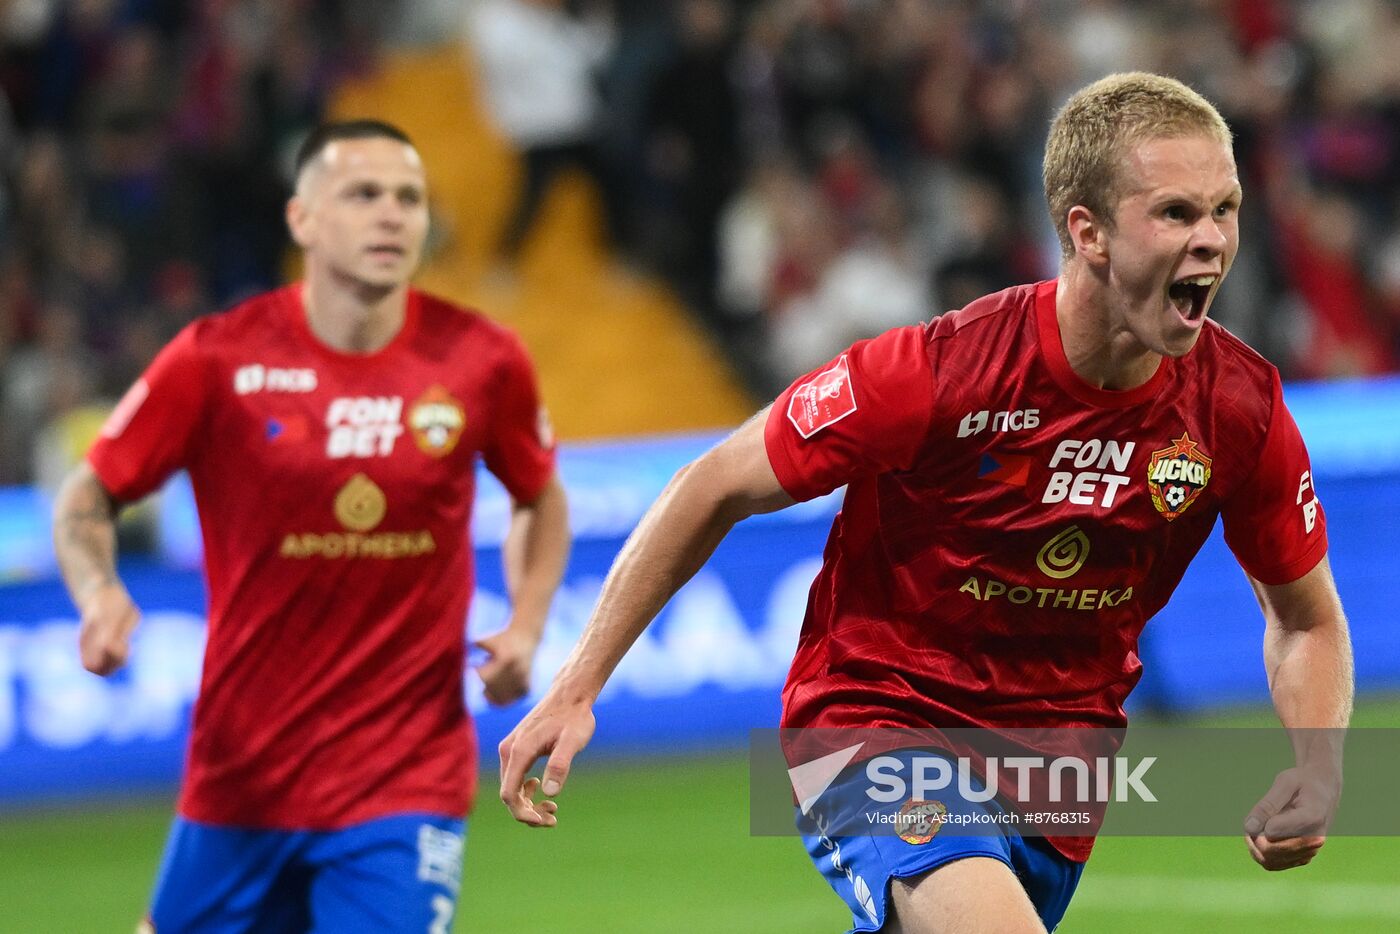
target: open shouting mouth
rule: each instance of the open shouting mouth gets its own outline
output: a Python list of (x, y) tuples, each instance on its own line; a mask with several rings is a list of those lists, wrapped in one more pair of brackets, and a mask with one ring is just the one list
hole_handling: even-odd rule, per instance
[(1168, 289), (1168, 299), (1186, 323), (1198, 326), (1204, 320), (1207, 304), (1212, 290), (1220, 279), (1217, 274), (1200, 274), (1181, 278), (1172, 283)]

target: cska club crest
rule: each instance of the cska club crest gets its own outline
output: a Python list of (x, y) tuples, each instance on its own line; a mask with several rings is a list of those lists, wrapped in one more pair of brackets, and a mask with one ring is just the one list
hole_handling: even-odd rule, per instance
[(937, 835), (948, 813), (947, 807), (940, 801), (929, 801), (917, 799), (909, 799), (901, 808), (898, 814), (897, 833), (906, 843), (913, 845), (922, 845), (928, 843)]
[(461, 404), (440, 385), (434, 385), (415, 402), (409, 411), (408, 420), (409, 427), (420, 450), (434, 457), (442, 457), (451, 452), (458, 442), (466, 422), (465, 412)]
[(1197, 498), (1207, 485), (1211, 477), (1212, 459), (1199, 450), (1198, 443), (1191, 439), (1187, 431), (1169, 447), (1153, 452), (1148, 465), (1148, 486), (1153, 506), (1169, 521), (1179, 517)]

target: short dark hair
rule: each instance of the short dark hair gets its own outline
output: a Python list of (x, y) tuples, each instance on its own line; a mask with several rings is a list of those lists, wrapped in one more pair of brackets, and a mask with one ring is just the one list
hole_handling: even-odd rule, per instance
[(413, 147), (412, 139), (400, 128), (392, 124), (374, 119), (357, 119), (322, 123), (311, 131), (297, 150), (294, 166), (294, 177), (299, 177), (304, 168), (316, 158), (331, 143), (342, 140), (384, 138), (396, 140)]

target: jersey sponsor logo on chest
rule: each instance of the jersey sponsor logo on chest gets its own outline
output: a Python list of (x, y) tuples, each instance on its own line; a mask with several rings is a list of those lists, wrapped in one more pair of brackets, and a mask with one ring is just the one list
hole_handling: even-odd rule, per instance
[(1038, 494), (1038, 472), (1032, 468), (1042, 455), (1010, 454), (1000, 451), (982, 451), (976, 473), (980, 481), (1022, 487), (1031, 499), (1049, 505), (1063, 503), (1106, 510), (1121, 502), (1126, 491), (1145, 480), (1149, 501), (1168, 522), (1180, 517), (1208, 486), (1212, 476), (1213, 460), (1185, 430), (1169, 446), (1151, 451), (1145, 467), (1129, 470), (1139, 442), (1092, 438), (1085, 440), (1066, 438), (1054, 441), (1053, 451), (1045, 465), (1049, 472), (1042, 492)]
[(261, 392), (282, 393), (308, 393), (313, 391), (319, 386), (316, 370), (308, 368), (288, 368), (268, 367), (262, 364), (250, 364), (238, 368), (234, 374), (234, 390), (237, 395), (247, 395)]
[[(1002, 567), (999, 576), (971, 574), (957, 590), (977, 601), (987, 603), (1002, 599), (1016, 606), (1032, 606), (1039, 609), (1083, 611), (1097, 611), (1117, 607), (1133, 600), (1134, 590), (1132, 583), (1098, 581), (1096, 587), (1046, 586), (1042, 580), (1016, 571), (1014, 565)], [(1088, 534), (1077, 525), (1071, 525), (1057, 533), (1039, 548), (1034, 557), (1035, 569), (1055, 583), (1066, 582), (1075, 577), (1088, 562), (1092, 548)]]
[(963, 438), (979, 434), (990, 427), (991, 431), (998, 433), (1019, 431), (1033, 429), (1040, 425), (1039, 409), (1022, 409), (1017, 410), (994, 412), (983, 410), (966, 414), (959, 423), (957, 438)]
[(384, 490), (365, 473), (357, 473), (346, 481), (333, 499), (333, 515), (344, 531), (330, 530), (291, 532), (284, 535), (278, 554), (283, 559), (392, 559), (414, 558), (435, 553), (437, 544), (430, 530), (376, 531), (388, 514), (389, 502)]
[(1074, 505), (1112, 507), (1121, 489), (1129, 484), (1130, 478), (1126, 472), (1137, 442), (1093, 439), (1085, 441), (1065, 439), (1058, 442), (1049, 463), (1052, 472), (1041, 502), (1051, 504), (1067, 501)]
[(328, 430), (326, 452), (332, 459), (384, 457), (392, 454), (407, 425), (419, 450), (433, 457), (444, 457), (454, 449), (466, 425), (466, 410), (444, 387), (434, 385), (409, 407), (406, 419), (403, 396), (359, 396), (334, 398), (328, 406), (325, 423)]
[(405, 431), (402, 423), (403, 401), (401, 396), (384, 397), (358, 396), (334, 398), (327, 409), (326, 424), (328, 431), (326, 454), (332, 458), (389, 456), (393, 451), (397, 440)]

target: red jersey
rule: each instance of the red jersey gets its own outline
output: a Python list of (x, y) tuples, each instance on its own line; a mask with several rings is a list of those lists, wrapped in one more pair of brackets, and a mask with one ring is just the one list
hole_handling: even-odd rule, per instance
[(534, 372), (518, 339), (484, 318), (411, 290), (402, 329), (386, 347), (372, 354), (340, 353), (313, 337), (295, 285), (259, 297), (190, 325), (164, 349), (114, 412), (88, 457), (101, 482), (119, 501), (139, 500), (180, 467), (189, 471), (201, 519), (209, 595), (208, 641), (179, 811), (185, 818), (215, 824), (284, 829), (334, 829), (392, 813), (423, 812), (460, 816), (468, 809), (475, 785), (475, 742), (463, 699), (466, 615), (473, 584), (469, 525), (478, 455), (517, 500), (533, 500), (553, 474), (553, 446), (542, 436)]
[[(1123, 702), (1141, 675), (1136, 642), (1145, 624), (1166, 602), (1221, 514), (1227, 541), (1245, 570), (1266, 584), (1292, 582), (1314, 567), (1326, 552), (1325, 519), (1313, 490), (1306, 450), (1283, 401), (1276, 369), (1218, 325), (1208, 321), (1193, 351), (1179, 359), (1165, 358), (1146, 385), (1124, 392), (1092, 388), (1071, 371), (1061, 343), (1055, 308), (1054, 280), (990, 295), (958, 311), (857, 344), (826, 367), (799, 380), (773, 403), (765, 428), (767, 453), (780, 484), (798, 501), (848, 485), (843, 507), (834, 523), (783, 695), (783, 727), (1123, 727)], [(1067, 855), (1086, 859), (1089, 845), (1060, 840)]]

